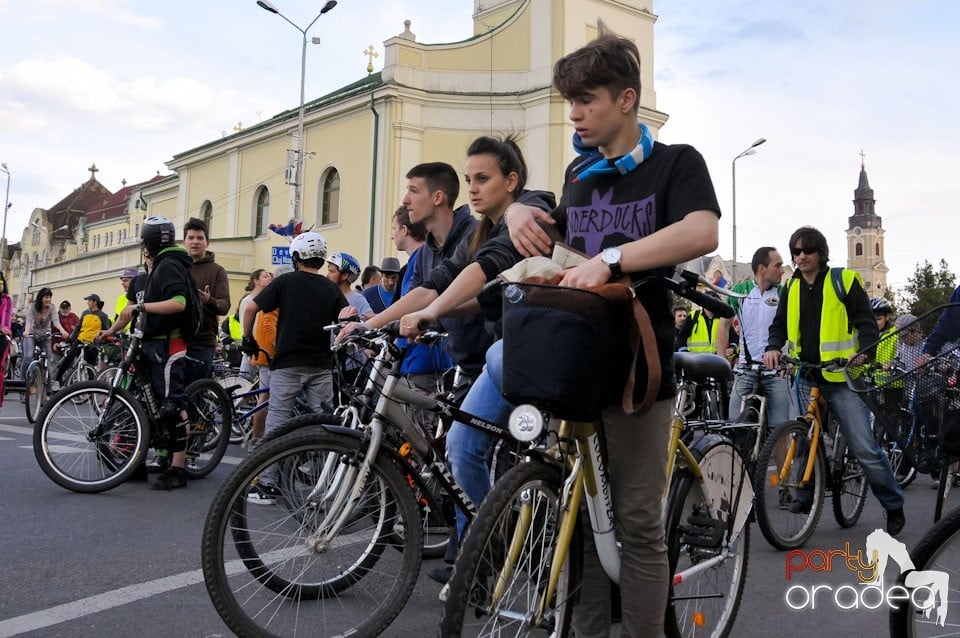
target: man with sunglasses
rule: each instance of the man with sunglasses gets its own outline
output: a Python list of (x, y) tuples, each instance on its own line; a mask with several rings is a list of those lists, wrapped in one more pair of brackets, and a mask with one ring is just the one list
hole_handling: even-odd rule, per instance
[[(789, 355), (807, 363), (816, 364), (838, 358), (850, 359), (858, 352), (858, 343), (875, 344), (879, 334), (871, 304), (858, 273), (842, 268), (834, 275), (827, 265), (829, 253), (826, 239), (818, 229), (806, 226), (795, 231), (790, 239), (790, 249), (796, 269), (779, 301), (776, 315), (770, 327), (764, 362), (768, 369), (777, 369), (782, 348), (786, 343)], [(801, 391), (807, 395), (811, 386), (816, 383), (837, 420), (850, 449), (860, 463), (875, 495), (887, 513), (886, 531), (895, 536), (904, 528), (903, 494), (887, 460), (872, 434), (869, 408), (847, 385), (842, 372), (816, 371), (800, 375)], [(798, 492), (787, 506), (788, 510), (797, 513), (809, 511), (813, 493)]]

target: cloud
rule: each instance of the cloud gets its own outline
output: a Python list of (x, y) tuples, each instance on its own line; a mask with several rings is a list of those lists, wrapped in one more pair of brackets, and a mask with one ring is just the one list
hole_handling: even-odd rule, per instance
[(140, 14), (128, 8), (126, 0), (84, 0), (80, 3), (75, 0), (34, 0), (33, 5), (41, 5), (66, 12), (71, 11), (79, 13), (88, 13), (116, 23), (147, 29), (157, 29), (162, 27), (164, 23), (162, 19), (152, 16)]

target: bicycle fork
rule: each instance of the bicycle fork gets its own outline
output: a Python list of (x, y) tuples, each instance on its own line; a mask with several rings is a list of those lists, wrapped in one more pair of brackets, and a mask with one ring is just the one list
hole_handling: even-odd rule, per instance
[[(310, 551), (319, 554), (329, 549), (332, 541), (349, 520), (366, 487), (372, 465), (379, 452), (382, 439), (383, 427), (375, 422), (368, 431), (370, 436), (363, 459), (355, 459), (355, 463), (345, 463), (331, 453), (324, 461), (324, 467), (306, 502), (321, 502), (330, 498), (331, 493), (335, 495), (321, 522), (317, 525), (317, 529), (306, 538), (305, 544)], [(327, 487), (325, 479), (332, 472), (336, 473), (333, 480)], [(351, 485), (350, 489), (340, 489), (340, 485)]]

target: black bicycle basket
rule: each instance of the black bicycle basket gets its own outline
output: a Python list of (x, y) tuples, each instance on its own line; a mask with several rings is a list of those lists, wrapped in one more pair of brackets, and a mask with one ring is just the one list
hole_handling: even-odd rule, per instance
[(960, 304), (949, 304), (934, 309), (882, 335), (879, 341), (860, 350), (861, 357), (854, 357), (846, 369), (849, 386), (857, 392), (873, 412), (876, 422), (908, 453), (913, 464), (920, 472), (929, 472), (960, 456), (960, 385), (957, 378), (960, 365), (960, 340), (945, 340), (927, 360), (919, 357), (927, 347), (930, 336), (943, 328), (942, 318), (951, 318), (951, 313), (960, 312)]
[(614, 304), (593, 291), (544, 284), (510, 283), (503, 286), (504, 310), (502, 322), (504, 347), (503, 394), (512, 404), (531, 403), (559, 418), (584, 421), (597, 419), (604, 407), (620, 404), (633, 357), (627, 344), (629, 330), (633, 317), (630, 303)]

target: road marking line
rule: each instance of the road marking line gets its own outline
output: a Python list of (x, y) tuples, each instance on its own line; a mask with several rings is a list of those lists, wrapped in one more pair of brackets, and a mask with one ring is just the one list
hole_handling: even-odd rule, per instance
[[(202, 570), (194, 570), (118, 589), (39, 611), (0, 621), (0, 638), (10, 638), (26, 632), (34, 631), (134, 602), (181, 588), (192, 586), (204, 582)], [(268, 565), (302, 555), (306, 552), (304, 547), (296, 546), (264, 554), (260, 557)], [(225, 566), (226, 575), (233, 575), (246, 569), (241, 559), (236, 559), (228, 562)]]

